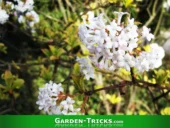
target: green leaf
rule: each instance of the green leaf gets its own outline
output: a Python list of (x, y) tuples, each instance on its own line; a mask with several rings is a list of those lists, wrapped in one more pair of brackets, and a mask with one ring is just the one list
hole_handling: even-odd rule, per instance
[(50, 45), (49, 47), (53, 57), (54, 56), (56, 57), (54, 58), (54, 57), (50, 59), (58, 59), (64, 52), (65, 52), (63, 48), (58, 48), (54, 46)]
[(2, 74), (2, 79), (7, 80), (5, 79), (13, 78), (13, 76), (11, 72), (7, 70), (6, 70), (4, 74)]
[(84, 92), (84, 76), (79, 75), (79, 76), (72, 74), (72, 78), (76, 86), (74, 87), (78, 87), (77, 88), (81, 93)]
[(47, 49), (41, 49), (44, 54), (48, 57), (52, 56), (51, 55), (50, 51)]
[(161, 115), (170, 115), (170, 107), (167, 107), (161, 110)]
[(124, 6), (127, 7), (131, 6), (133, 1), (134, 0), (123, 0)]
[(84, 56), (89, 55), (89, 51), (84, 45), (80, 45), (81, 47), (81, 48), (83, 55), (86, 55)]
[(118, 1), (116, 0), (108, 0), (110, 4), (111, 3), (116, 3)]
[(5, 85), (4, 87), (1, 83), (0, 86), (0, 88), (3, 89), (5, 88)]
[(119, 103), (121, 101), (121, 97), (118, 96), (118, 98), (114, 93), (113, 95), (107, 94), (106, 93), (106, 98), (113, 104)]
[(78, 63), (75, 63), (73, 69), (73, 74), (78, 75), (80, 74), (80, 67)]
[(41, 73), (40, 76), (44, 79), (48, 81), (51, 80), (53, 72), (52, 74), (51, 70), (53, 69), (49, 68), (45, 68), (44, 65), (41, 69)]
[(16, 79), (13, 83), (12, 89), (13, 87), (13, 89), (17, 89), (21, 88), (24, 83), (24, 80), (22, 79)]
[(15, 77), (14, 77), (10, 71), (6, 70), (4, 74), (2, 74), (2, 79), (4, 79), (6, 84), (7, 88), (11, 88), (12, 83)]
[(7, 51), (7, 47), (2, 43), (0, 43), (0, 52), (2, 52), (6, 54), (7, 53), (6, 49)]
[(49, 45), (50, 50), (52, 54), (52, 55), (56, 55), (57, 54), (57, 50), (56, 49), (53, 45)]
[(51, 57), (50, 55), (50, 60), (57, 60), (59, 58), (55, 56), (53, 54)]
[(63, 48), (59, 48), (58, 50), (57, 48), (57, 52), (56, 56), (58, 57), (64, 53), (65, 52)]
[(12, 60), (12, 64), (16, 69), (20, 69), (20, 67), (13, 61)]

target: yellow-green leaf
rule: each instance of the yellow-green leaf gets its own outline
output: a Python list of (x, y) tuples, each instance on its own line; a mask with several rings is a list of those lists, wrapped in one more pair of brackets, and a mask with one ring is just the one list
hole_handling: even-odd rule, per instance
[(108, 0), (109, 3), (116, 3), (118, 1), (116, 0)]
[(167, 107), (161, 110), (161, 115), (170, 115), (170, 107)]
[(118, 96), (118, 98), (114, 93), (113, 95), (107, 94), (106, 93), (106, 98), (113, 104), (119, 103), (121, 101), (121, 97)]
[(7, 53), (6, 49), (7, 51), (7, 47), (2, 43), (0, 43), (0, 51), (6, 54)]
[(147, 115), (148, 113), (146, 111), (140, 110), (139, 113), (139, 115)]
[(72, 78), (76, 86), (74, 87), (78, 87), (77, 88), (80, 92), (84, 92), (84, 76), (78, 75), (80, 76), (72, 74)]
[(22, 79), (16, 79), (13, 83), (12, 89), (13, 88), (19, 89), (24, 83), (24, 80)]
[(126, 7), (131, 6), (131, 5), (133, 1), (134, 0), (124, 0), (124, 6)]
[(57, 60), (59, 58), (55, 56), (53, 54), (51, 57), (50, 55), (50, 60)]
[(78, 63), (75, 63), (73, 69), (73, 74), (75, 75), (79, 75), (80, 73), (80, 67)]
[(80, 45), (81, 47), (81, 51), (82, 49), (83, 55), (87, 56), (85, 55), (89, 55), (89, 51), (84, 45)]
[(143, 47), (145, 51), (150, 52), (151, 52), (151, 48), (150, 45), (146, 45)]
[(51, 54), (49, 50), (47, 49), (41, 49), (44, 54), (48, 57), (50, 57)]
[(16, 69), (20, 69), (20, 67), (13, 61), (12, 60), (12, 64)]
[(0, 88), (2, 89), (6, 88), (1, 84), (0, 83)]

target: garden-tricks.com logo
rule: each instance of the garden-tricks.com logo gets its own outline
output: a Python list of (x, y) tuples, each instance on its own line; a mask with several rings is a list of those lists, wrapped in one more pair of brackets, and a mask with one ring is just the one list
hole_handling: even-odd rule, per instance
[(124, 121), (122, 120), (105, 119), (88, 118), (80, 119), (69, 119), (55, 118), (55, 127), (80, 127), (86, 126), (91, 128), (92, 127), (123, 127)]

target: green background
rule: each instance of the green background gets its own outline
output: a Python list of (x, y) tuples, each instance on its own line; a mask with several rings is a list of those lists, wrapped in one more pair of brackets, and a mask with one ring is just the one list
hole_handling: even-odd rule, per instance
[[(111, 128), (169, 128), (170, 126), (170, 116), (110, 116), (112, 115), (104, 116), (62, 116), (19, 116), (10, 116), (6, 115), (8, 116), (0, 116), (0, 124), (1, 128), (63, 128), (61, 127), (66, 128), (64, 127), (71, 128), (95, 128), (99, 127), (104, 128), (104, 127)], [(87, 121), (82, 124), (56, 124), (55, 122), (55, 118), (66, 119), (84, 119), (88, 118), (99, 119), (112, 119), (112, 121), (117, 120), (123, 120), (124, 123), (122, 124), (88, 124)]]

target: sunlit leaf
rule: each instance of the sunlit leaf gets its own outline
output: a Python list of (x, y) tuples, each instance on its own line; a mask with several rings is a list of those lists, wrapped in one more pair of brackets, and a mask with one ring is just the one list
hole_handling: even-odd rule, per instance
[(22, 79), (16, 79), (13, 83), (12, 89), (13, 88), (20, 89), (18, 88), (22, 87), (23, 83), (24, 85), (24, 80)]
[(161, 110), (161, 115), (170, 115), (170, 107), (167, 107)]
[(84, 92), (84, 76), (78, 75), (80, 76), (72, 74), (72, 78), (76, 86), (75, 86), (80, 92)]
[(107, 94), (106, 93), (106, 98), (113, 104), (119, 103), (121, 101), (121, 97), (118, 96), (118, 98), (114, 93), (113, 95)]

